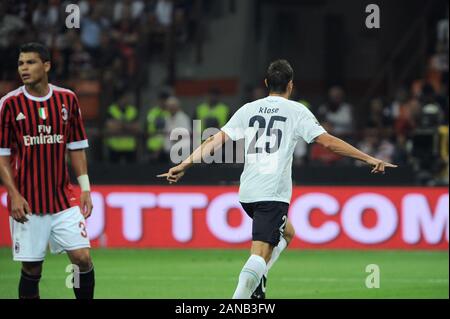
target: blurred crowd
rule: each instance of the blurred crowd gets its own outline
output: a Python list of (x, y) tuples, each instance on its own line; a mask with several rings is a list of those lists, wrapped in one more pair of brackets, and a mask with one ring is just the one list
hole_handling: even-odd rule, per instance
[[(2, 61), (0, 72), (0, 81), (17, 80), (16, 69), (17, 49), (22, 42), (39, 41), (46, 44), (52, 51), (52, 77), (59, 80), (96, 80), (107, 85), (102, 86), (102, 103), (105, 115), (101, 123), (101, 159), (119, 163), (146, 162), (151, 161), (165, 163), (169, 161), (171, 148), (178, 140), (172, 140), (170, 135), (175, 128), (179, 128), (178, 138), (190, 136), (199, 128), (193, 127), (193, 119), (201, 120), (202, 128), (223, 126), (235, 110), (222, 101), (220, 88), (211, 88), (203, 101), (195, 107), (193, 112), (187, 112), (172, 88), (161, 89), (153, 105), (147, 109), (142, 109), (135, 93), (137, 88), (146, 86), (149, 58), (166, 59), (169, 34), (174, 35), (177, 44), (187, 43), (193, 37), (193, 8), (196, 0), (92, 0), (70, 1), (57, 0), (35, 1), (16, 0), (0, 6), (0, 54)], [(397, 89), (393, 97), (375, 97), (366, 105), (357, 105), (358, 111), (346, 98), (346, 93), (341, 85), (329, 88), (326, 101), (313, 105), (295, 94), (293, 98), (312, 110), (327, 131), (350, 142), (369, 154), (401, 166), (413, 166), (422, 184), (448, 184), (448, 131), (449, 111), (448, 88), (448, 18), (438, 22), (435, 50), (430, 53), (427, 73), (424, 77)], [(299, 141), (294, 154), (295, 163), (324, 166), (355, 164), (350, 160), (329, 152), (317, 145), (308, 145)], [(69, 2), (79, 5), (82, 24), (80, 29), (68, 29), (62, 21), (68, 16), (64, 9)], [(267, 93), (264, 87), (256, 86), (246, 101), (265, 97)]]
[[(373, 98), (356, 120), (354, 107), (345, 101), (345, 93), (341, 87), (335, 86), (329, 89), (328, 101), (316, 108), (310, 106), (326, 130), (330, 133), (350, 142), (363, 151), (373, 156), (401, 166), (413, 166), (421, 183), (448, 184), (448, 138), (449, 108), (447, 83), (440, 86), (440, 91), (436, 91), (430, 83), (423, 81), (415, 81), (411, 88), (402, 87), (398, 89), (393, 99), (389, 100), (381, 97)], [(298, 163), (306, 162), (312, 165), (343, 165), (350, 164), (351, 160), (335, 154), (315, 144), (308, 146), (304, 143), (298, 143), (295, 153), (295, 158)], [(360, 161), (356, 165), (363, 165)]]
[[(145, 84), (147, 73), (146, 63), (153, 57), (167, 58), (168, 42), (169, 35), (174, 32), (177, 43), (187, 42), (191, 35), (192, 9), (194, 0), (89, 0), (72, 1), (64, 0), (41, 0), (37, 1), (15, 0), (0, 3), (0, 56), (2, 56), (2, 67), (0, 71), (0, 80), (16, 80), (17, 52), (20, 44), (33, 41), (44, 43), (50, 48), (52, 56), (52, 78), (62, 81), (69, 79), (74, 80), (84, 80), (95, 79), (112, 85), (111, 98), (116, 99), (125, 92)], [(68, 28), (66, 23), (75, 21), (66, 10), (69, 4), (78, 4), (81, 24), (81, 28)]]

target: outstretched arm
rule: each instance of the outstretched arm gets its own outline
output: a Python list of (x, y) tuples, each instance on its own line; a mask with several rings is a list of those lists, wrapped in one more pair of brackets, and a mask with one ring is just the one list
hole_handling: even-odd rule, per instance
[(229, 138), (222, 130), (206, 140), (186, 159), (178, 165), (170, 169), (168, 173), (157, 175), (159, 177), (166, 178), (170, 184), (175, 183), (182, 177), (187, 169), (195, 163), (201, 163), (202, 159), (208, 156), (213, 152), (220, 148)]
[(81, 211), (84, 217), (87, 218), (91, 215), (93, 206), (90, 194), (90, 188), (89, 179), (87, 173), (87, 161), (85, 152), (82, 148), (81, 150), (73, 150), (69, 151), (69, 155), (73, 169), (77, 178), (82, 191), (80, 198), (80, 205)]
[(329, 150), (340, 155), (353, 158), (364, 162), (372, 166), (372, 173), (384, 173), (386, 167), (394, 168), (398, 165), (394, 165), (375, 158), (359, 150), (351, 145), (340, 139), (334, 136), (327, 133), (324, 133), (316, 138), (315, 141), (317, 143)]

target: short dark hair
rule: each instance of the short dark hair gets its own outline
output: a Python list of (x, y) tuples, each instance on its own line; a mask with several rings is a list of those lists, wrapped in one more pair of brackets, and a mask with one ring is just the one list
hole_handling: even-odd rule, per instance
[(293, 70), (291, 66), (287, 60), (276, 60), (269, 65), (266, 76), (269, 92), (282, 93), (286, 91), (288, 83), (293, 80), (294, 74)]
[(38, 43), (34, 42), (30, 42), (30, 43), (23, 44), (20, 48), (20, 53), (29, 53), (31, 52), (38, 53), (41, 59), (44, 63), (50, 61), (50, 53), (48, 49), (45, 45)]

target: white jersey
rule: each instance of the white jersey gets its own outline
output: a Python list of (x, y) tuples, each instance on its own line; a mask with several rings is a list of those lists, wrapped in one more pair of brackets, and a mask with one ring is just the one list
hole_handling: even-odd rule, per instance
[(239, 109), (222, 129), (233, 141), (245, 138), (245, 165), (240, 180), (239, 200), (244, 203), (263, 201), (278, 201), (290, 203), (292, 192), (292, 179), (291, 175), (293, 154), (297, 141), (301, 138), (311, 144), (318, 136), (326, 132), (306, 106), (279, 96), (268, 96), (268, 97), (246, 104)]

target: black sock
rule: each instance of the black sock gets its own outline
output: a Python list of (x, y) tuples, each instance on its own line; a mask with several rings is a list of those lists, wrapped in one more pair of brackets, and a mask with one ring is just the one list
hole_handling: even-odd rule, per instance
[(95, 277), (94, 269), (93, 267), (90, 271), (83, 273), (80, 272), (79, 277), (79, 288), (73, 288), (75, 293), (76, 299), (93, 299), (94, 295)]
[(22, 269), (21, 274), (21, 276), (19, 284), (19, 299), (38, 299), (40, 298), (39, 293), (39, 283), (41, 276), (42, 275), (32, 275), (25, 273)]

